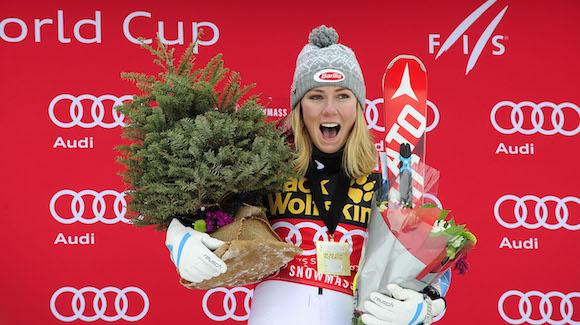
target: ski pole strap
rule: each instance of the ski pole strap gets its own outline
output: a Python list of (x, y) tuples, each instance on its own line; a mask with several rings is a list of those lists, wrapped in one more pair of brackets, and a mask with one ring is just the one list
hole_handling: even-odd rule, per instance
[(322, 179), (320, 173), (314, 170), (314, 168), (309, 168), (306, 175), (313, 198), (319, 212), (319, 215), (328, 229), (328, 233), (332, 236), (334, 234), (347, 199), (350, 179), (342, 170), (338, 172), (336, 185), (334, 189), (334, 193), (330, 193), (331, 203), (328, 210), (325, 208), (321, 185)]
[(400, 203), (406, 206), (412, 207), (412, 180), (411, 157), (411, 148), (409, 143), (401, 143), (400, 148), (400, 166), (399, 179), (400, 187), (399, 185), (400, 195)]
[(410, 157), (406, 158), (404, 157), (402, 157), (400, 158), (401, 162), (400, 172), (407, 171), (411, 172), (412, 170), (410, 166), (411, 166), (411, 159)]

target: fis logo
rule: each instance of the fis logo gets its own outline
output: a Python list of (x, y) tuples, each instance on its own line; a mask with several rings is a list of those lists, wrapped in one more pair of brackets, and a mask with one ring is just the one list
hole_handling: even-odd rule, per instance
[(497, 56), (505, 54), (505, 48), (504, 41), (508, 38), (504, 35), (494, 34), (496, 28), (504, 16), (508, 8), (507, 5), (495, 16), (478, 38), (474, 46), (470, 50), (470, 37), (465, 33), (494, 3), (498, 0), (488, 0), (463, 20), (447, 38), (441, 46), (441, 34), (429, 34), (428, 42), (429, 48), (429, 54), (436, 54), (436, 60), (460, 39), (463, 46), (463, 53), (469, 57), (465, 73), (466, 75), (473, 69), (486, 45), (491, 40), (492, 45), (491, 50), (492, 55)]

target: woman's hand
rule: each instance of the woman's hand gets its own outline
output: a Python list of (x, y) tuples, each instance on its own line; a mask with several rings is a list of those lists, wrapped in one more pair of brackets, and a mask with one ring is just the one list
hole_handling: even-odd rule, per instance
[(409, 289), (405, 289), (395, 284), (389, 284), (387, 287), (392, 294), (392, 298), (378, 292), (371, 293), (370, 299), (364, 302), (364, 308), (366, 312), (362, 316), (362, 320), (365, 325), (403, 325), (430, 324), (433, 317), (439, 314), (444, 310), (445, 306), (443, 299), (437, 299), (432, 301), (428, 298), (424, 298), (423, 294)]
[(170, 252), (171, 259), (174, 262), (181, 277), (193, 283), (198, 283), (209, 279), (224, 273), (227, 269), (226, 264), (211, 251), (220, 247), (224, 242), (211, 237), (206, 233), (196, 231), (191, 228), (183, 226), (177, 219), (173, 219), (170, 224), (166, 236), (166, 245)]

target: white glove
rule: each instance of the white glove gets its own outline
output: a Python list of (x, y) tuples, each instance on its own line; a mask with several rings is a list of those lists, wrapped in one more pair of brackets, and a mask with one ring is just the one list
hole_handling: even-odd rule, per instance
[(211, 251), (220, 247), (224, 242), (211, 237), (206, 233), (196, 231), (191, 228), (183, 226), (177, 219), (173, 219), (168, 228), (166, 236), (166, 245), (170, 252), (170, 256), (176, 267), (181, 277), (193, 283), (198, 283), (209, 279), (224, 273), (227, 269), (226, 264)]
[(365, 312), (361, 318), (364, 324), (369, 325), (415, 325), (426, 321), (430, 324), (431, 318), (439, 314), (444, 310), (445, 306), (443, 299), (436, 299), (431, 302), (431, 316), (427, 319), (428, 313), (428, 304), (421, 293), (409, 289), (405, 289), (395, 284), (389, 284), (387, 287), (393, 296), (392, 298), (378, 292), (371, 293), (370, 298), (364, 302), (364, 308)]

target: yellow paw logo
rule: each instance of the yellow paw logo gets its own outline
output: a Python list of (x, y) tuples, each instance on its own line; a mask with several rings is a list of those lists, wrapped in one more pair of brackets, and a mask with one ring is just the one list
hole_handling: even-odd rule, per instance
[(367, 177), (363, 176), (363, 177), (357, 179), (356, 181), (352, 180), (350, 184), (350, 188), (348, 194), (353, 203), (358, 204), (363, 200), (368, 203), (372, 198), (373, 194), (373, 190), (375, 186), (376, 181), (369, 181)]

